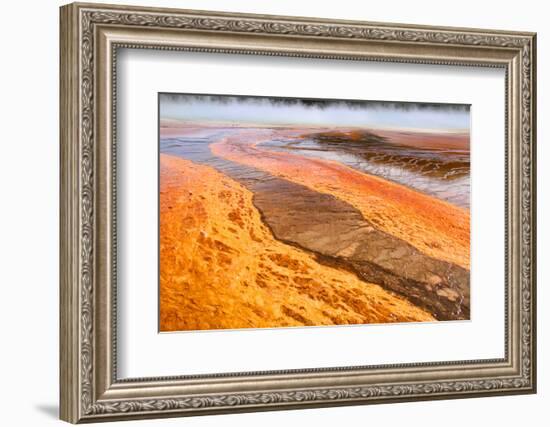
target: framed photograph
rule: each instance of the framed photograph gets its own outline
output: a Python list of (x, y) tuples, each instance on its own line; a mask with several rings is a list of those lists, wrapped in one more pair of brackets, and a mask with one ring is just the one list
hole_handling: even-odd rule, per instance
[(535, 282), (536, 274), (535, 92), (536, 57), (535, 34), (515, 32), (88, 4), (70, 4), (61, 8), (61, 62), (60, 109), (61, 161), (60, 418), (71, 423), (222, 413), (530, 393), (536, 390)]

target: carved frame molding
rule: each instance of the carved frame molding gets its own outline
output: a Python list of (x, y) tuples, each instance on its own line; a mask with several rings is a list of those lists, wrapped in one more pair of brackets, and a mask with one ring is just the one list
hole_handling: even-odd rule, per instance
[[(71, 4), (61, 8), (61, 390), (61, 419), (74, 422), (305, 407), (474, 396), (504, 393), (530, 393), (535, 391), (535, 234), (535, 34), (326, 20), (83, 4)], [(111, 185), (113, 180), (103, 183), (104, 168), (98, 165), (98, 150), (104, 150), (102, 135), (114, 135), (116, 127), (116, 50), (122, 47), (328, 58), (505, 67), (507, 72), (508, 193), (509, 204), (507, 238), (509, 244), (510, 282), (507, 293), (506, 357), (501, 360), (433, 363), (374, 367), (354, 367), (349, 373), (367, 375), (376, 374), (376, 381), (341, 386), (334, 380), (332, 386), (320, 386), (306, 378), (318, 374), (343, 375), (347, 368), (277, 372), (249, 373), (249, 382), (270, 374), (279, 381), (303, 379), (303, 386), (284, 387), (279, 384), (271, 389), (224, 392), (216, 389), (216, 381), (239, 381), (244, 375), (207, 376), (201, 380), (212, 386), (212, 392), (169, 394), (173, 386), (184, 386), (187, 378), (138, 379), (134, 381), (118, 381), (116, 373), (116, 287), (103, 291), (102, 274), (116, 275), (116, 258), (107, 266), (102, 265), (111, 254), (102, 253), (104, 240), (116, 250), (116, 235), (104, 236), (106, 230), (111, 230), (117, 212), (105, 197), (115, 198), (116, 186), (109, 195), (97, 189)], [(173, 35), (190, 34), (197, 40), (215, 35), (215, 40), (228, 40), (218, 45), (185, 44), (140, 41), (156, 33)], [(154, 384), (167, 389), (166, 397), (147, 394)], [(263, 37), (281, 47), (252, 46)], [(411, 372), (431, 375), (430, 380), (410, 380)], [(106, 156), (116, 169), (115, 153)], [(123, 30), (126, 36), (120, 39), (112, 35)], [(109, 205), (111, 216), (106, 218), (104, 206)], [(102, 69), (112, 77), (102, 80)], [(317, 47), (310, 49), (300, 47), (308, 43)], [(495, 373), (500, 369), (507, 369), (505, 374)], [(242, 46), (249, 35), (251, 42)]]

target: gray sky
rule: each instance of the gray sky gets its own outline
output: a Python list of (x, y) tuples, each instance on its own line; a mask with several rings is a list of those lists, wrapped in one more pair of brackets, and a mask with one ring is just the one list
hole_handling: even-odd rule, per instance
[(160, 118), (193, 121), (229, 122), (251, 124), (345, 126), (384, 127), (414, 129), (459, 130), (470, 130), (470, 105), (454, 104), (405, 103), (375, 101), (351, 101), (312, 99), (257, 97), (216, 95), (174, 94), (159, 94), (160, 110)]

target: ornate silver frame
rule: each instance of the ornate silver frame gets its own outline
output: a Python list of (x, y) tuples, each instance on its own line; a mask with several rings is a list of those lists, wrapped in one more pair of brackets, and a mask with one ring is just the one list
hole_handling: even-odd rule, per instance
[[(536, 391), (535, 286), (536, 211), (535, 160), (535, 34), (527, 33), (298, 18), (90, 4), (73, 4), (61, 7), (61, 34), (60, 133), (61, 137), (60, 348), (61, 419), (74, 423), (84, 422), (298, 408), (529, 393)], [(169, 378), (116, 379), (116, 310), (115, 153), (116, 54), (119, 47), (325, 58), (501, 67), (506, 71), (506, 193), (506, 332), (504, 359), (265, 372)]]

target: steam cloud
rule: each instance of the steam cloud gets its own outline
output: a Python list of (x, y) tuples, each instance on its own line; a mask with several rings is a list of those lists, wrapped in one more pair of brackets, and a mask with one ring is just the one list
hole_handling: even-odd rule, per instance
[(383, 127), (416, 129), (457, 130), (470, 130), (470, 106), (465, 104), (447, 104), (403, 102), (290, 98), (262, 97), (223, 95), (208, 95), (160, 93), (159, 98), (160, 118), (188, 121), (226, 122), (268, 125), (297, 125)]

